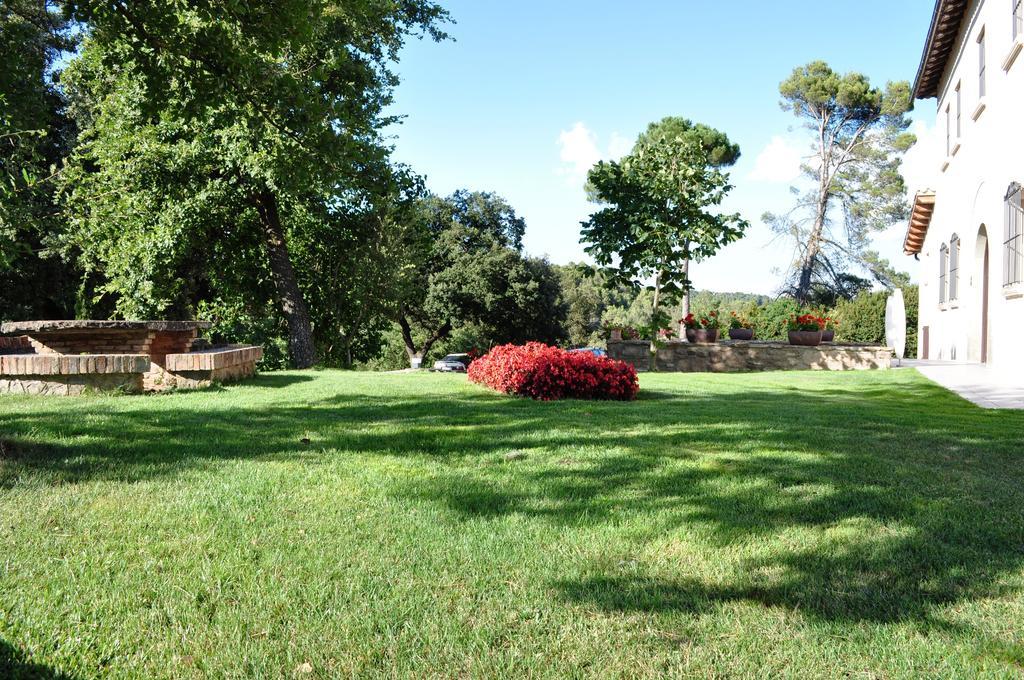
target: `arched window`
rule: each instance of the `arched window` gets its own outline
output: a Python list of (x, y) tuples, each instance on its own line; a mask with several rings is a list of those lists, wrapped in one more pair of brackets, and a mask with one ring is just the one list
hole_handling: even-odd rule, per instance
[(940, 304), (946, 302), (946, 289), (948, 262), (948, 247), (944, 242), (940, 248), (940, 261), (939, 284), (939, 300)]
[(1022, 209), (1022, 191), (1020, 183), (1014, 183), (1009, 186), (1004, 200), (1005, 206), (1004, 250), (1003, 282), (1005, 286), (1020, 284), (1024, 279), (1024, 209)]
[(960, 243), (958, 235), (954, 234), (950, 240), (949, 251), (949, 260), (948, 285), (949, 291), (948, 298), (951, 303), (958, 299), (958, 283), (959, 265)]

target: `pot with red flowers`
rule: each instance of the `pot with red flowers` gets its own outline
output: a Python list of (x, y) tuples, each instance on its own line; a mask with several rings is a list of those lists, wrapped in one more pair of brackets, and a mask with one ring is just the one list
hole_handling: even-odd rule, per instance
[(825, 317), (824, 319), (825, 325), (822, 331), (822, 342), (833, 342), (836, 330), (839, 324), (836, 320), (830, 317)]
[(728, 334), (730, 339), (735, 340), (743, 340), (748, 341), (753, 339), (754, 333), (752, 324), (747, 320), (739, 316), (733, 311), (730, 317)]
[(684, 325), (686, 337), (688, 342), (696, 344), (712, 344), (717, 342), (720, 325), (717, 312), (711, 311), (707, 315), (697, 316), (691, 313), (679, 321)]
[(788, 323), (788, 340), (791, 345), (808, 346), (818, 346), (822, 340), (822, 331), (825, 325), (825, 319), (810, 313), (797, 316), (791, 317)]

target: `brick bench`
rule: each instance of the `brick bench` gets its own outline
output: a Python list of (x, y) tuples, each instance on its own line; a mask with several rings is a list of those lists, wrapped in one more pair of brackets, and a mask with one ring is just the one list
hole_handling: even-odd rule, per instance
[(143, 354), (91, 354), (71, 355), (15, 353), (0, 355), (0, 393), (63, 395), (78, 395), (90, 390), (121, 390), (129, 392), (138, 392), (143, 390), (143, 376), (150, 368), (150, 358)]
[(7, 322), (0, 325), (0, 349), (0, 393), (78, 394), (89, 389), (122, 389), (128, 391), (156, 391), (178, 388), (195, 388), (251, 376), (262, 356), (262, 347), (235, 345), (210, 347), (208, 342), (197, 339), (198, 331), (209, 328), (211, 323), (203, 321), (67, 320), (43, 320), (39, 321)]
[(165, 355), (165, 369), (175, 372), (184, 371), (212, 371), (247, 363), (254, 363), (262, 358), (263, 351), (261, 347), (237, 345), (220, 346), (198, 351)]
[[(184, 353), (168, 354), (164, 357), (163, 367), (163, 375), (159, 376), (160, 385), (164, 387), (191, 388), (205, 387), (215, 383), (234, 381), (254, 375), (256, 364), (263, 356), (263, 348), (256, 346), (228, 345)], [(161, 389), (155, 383), (152, 389)]]

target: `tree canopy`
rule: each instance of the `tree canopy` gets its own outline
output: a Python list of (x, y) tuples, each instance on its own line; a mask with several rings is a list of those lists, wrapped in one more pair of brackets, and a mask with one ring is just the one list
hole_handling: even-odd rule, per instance
[[(735, 159), (739, 152), (722, 133), (712, 135), (706, 126), (693, 126), (682, 118), (648, 128), (631, 153), (619, 161), (601, 161), (589, 172), (588, 181), (592, 198), (602, 206), (582, 226), (581, 242), (611, 283), (632, 285), (653, 280), (652, 316), (658, 318), (662, 294), (676, 299), (691, 287), (686, 268), (689, 260), (709, 257), (725, 245), (741, 237), (748, 224), (737, 214), (721, 214), (716, 210), (732, 186), (721, 166)], [(710, 140), (716, 161), (712, 162), (705, 140)], [(665, 320), (653, 317), (652, 326), (663, 325)]]
[(811, 136), (812, 160), (803, 167), (803, 173), (814, 185), (800, 197), (795, 207), (785, 215), (765, 214), (764, 219), (777, 232), (793, 239), (799, 252), (792, 266), (789, 289), (799, 301), (810, 301), (814, 287), (827, 289), (834, 296), (850, 298), (858, 291), (847, 269), (862, 266), (886, 286), (899, 279), (888, 263), (869, 249), (869, 234), (906, 218), (905, 186), (899, 168), (902, 154), (915, 140), (907, 130), (911, 122), (906, 115), (911, 106), (910, 84), (905, 81), (887, 83), (884, 89), (872, 86), (867, 77), (859, 73), (840, 74), (820, 60), (795, 69), (780, 85), (783, 106), (801, 120)]
[(463, 326), (474, 326), (480, 342), (488, 345), (498, 342), (522, 342), (530, 339), (559, 342), (562, 332), (558, 280), (555, 271), (543, 260), (525, 258), (521, 252), (525, 223), (505, 200), (494, 194), (461, 190), (446, 198), (431, 196), (422, 200), (406, 238), (407, 248), (401, 270), (396, 317), (410, 362), (415, 365), (429, 352), (432, 346)]
[(701, 123), (695, 123), (688, 119), (677, 116), (668, 116), (650, 124), (638, 137), (634, 145), (634, 150), (647, 146), (659, 145), (674, 139), (683, 139), (700, 146), (706, 154), (706, 161), (711, 167), (722, 168), (733, 166), (740, 157), (740, 147), (732, 142), (724, 132)]
[(309, 367), (315, 359), (311, 314), (292, 250), (296, 232), (319, 229), (328, 241), (343, 217), (385, 201), (395, 180), (380, 130), (394, 119), (384, 113), (397, 79), (391, 67), (406, 36), (424, 33), (440, 40), (445, 11), (427, 0), (335, 2), (164, 2), (157, 0), (115, 4), (87, 0), (69, 3), (73, 16), (91, 27), (80, 56), (68, 68), (65, 79), (83, 135), (63, 184), (72, 219), (63, 244), (81, 250), (86, 268), (104, 272), (104, 290), (121, 313), (164, 312), (227, 286), (229, 293), (257, 290), (272, 297), (287, 327), (293, 364)]
[(53, 179), (72, 141), (73, 129), (65, 114), (62, 94), (51, 77), (55, 63), (60, 54), (73, 46), (73, 39), (67, 35), (67, 15), (51, 3), (32, 0), (5, 0), (0, 6), (0, 170), (0, 317), (47, 315), (66, 316), (73, 308), (76, 272), (46, 251), (44, 239), (58, 224), (57, 208), (53, 199)]

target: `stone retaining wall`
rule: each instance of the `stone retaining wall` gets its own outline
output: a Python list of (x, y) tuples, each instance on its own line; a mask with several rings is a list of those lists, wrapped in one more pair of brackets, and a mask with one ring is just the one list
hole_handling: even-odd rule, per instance
[[(752, 341), (723, 341), (713, 344), (695, 344), (673, 341), (656, 350), (655, 370), (670, 372), (741, 372), (787, 370), (860, 370), (889, 368), (892, 349), (880, 346), (824, 344), (814, 347), (793, 346), (785, 343)], [(608, 356), (631, 364), (639, 371), (650, 370), (649, 341), (609, 341)]]
[(254, 374), (256, 361), (252, 361), (210, 370), (193, 370), (174, 372), (174, 386), (179, 389), (193, 389), (207, 387), (213, 384), (226, 383), (241, 380)]

